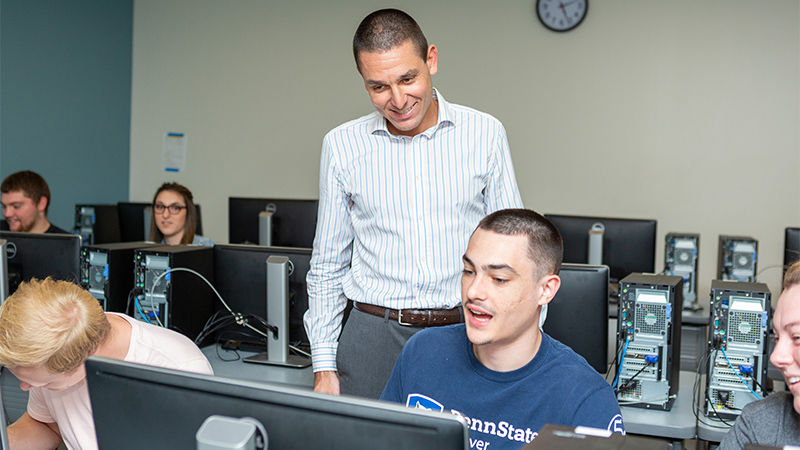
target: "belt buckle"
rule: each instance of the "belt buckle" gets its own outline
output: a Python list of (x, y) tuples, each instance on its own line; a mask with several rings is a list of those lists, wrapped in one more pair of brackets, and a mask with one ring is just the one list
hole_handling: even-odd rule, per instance
[(402, 309), (398, 309), (398, 315), (397, 320), (399, 325), (404, 326), (413, 326), (413, 324), (403, 322), (402, 319)]

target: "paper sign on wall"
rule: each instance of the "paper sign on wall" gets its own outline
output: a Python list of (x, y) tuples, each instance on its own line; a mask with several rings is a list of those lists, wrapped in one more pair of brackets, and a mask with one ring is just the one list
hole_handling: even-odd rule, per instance
[(164, 137), (162, 149), (162, 162), (165, 171), (172, 172), (178, 172), (183, 171), (185, 167), (186, 149), (186, 136), (184, 133), (174, 132), (168, 132)]

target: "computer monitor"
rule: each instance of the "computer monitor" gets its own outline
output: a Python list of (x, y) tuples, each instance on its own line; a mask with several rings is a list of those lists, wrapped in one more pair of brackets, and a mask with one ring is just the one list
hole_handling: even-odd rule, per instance
[(152, 214), (150, 203), (120, 202), (117, 204), (119, 216), (120, 236), (121, 242), (127, 242), (144, 241), (149, 240), (149, 232), (150, 222), (149, 217), (146, 218), (145, 210), (150, 209), (150, 214)]
[(8, 280), (7, 241), (3, 239), (0, 239), (0, 304), (5, 301), (5, 300), (8, 295)]
[[(146, 241), (150, 239), (150, 223), (152, 215), (152, 206), (150, 203), (130, 202), (119, 202), (117, 205), (119, 215), (120, 241), (125, 242)], [(197, 221), (196, 234), (203, 235), (200, 204), (195, 204), (197, 212)]]
[(8, 276), (8, 295), (13, 294), (21, 282), (28, 281), (33, 278), (43, 279), (49, 276), (57, 280), (64, 280), (79, 284), (80, 263), (79, 262), (81, 242), (80, 236), (69, 234), (32, 233), (10, 232), (4, 231), (0, 233), (0, 239), (7, 240)]
[[(245, 314), (252, 314), (268, 320), (267, 309), (266, 261), (271, 256), (285, 256), (289, 258), (289, 340), (292, 344), (307, 346), (309, 342), (303, 323), (303, 316), (308, 308), (306, 278), (310, 265), (312, 250), (308, 248), (269, 247), (251, 245), (219, 244), (214, 247), (215, 286), (220, 294), (234, 312)], [(221, 339), (245, 340), (248, 335), (253, 336), (246, 328), (239, 326), (228, 326), (216, 334)], [(222, 305), (217, 302), (217, 309), (223, 309)]]
[(601, 374), (605, 374), (607, 370), (608, 332), (608, 292), (609, 268), (604, 266), (564, 263), (560, 269), (561, 286), (553, 300), (548, 305), (548, 316), (543, 328), (547, 334), (568, 346), (577, 353), (585, 358), (588, 363)]
[[(5, 411), (5, 406), (3, 400), (2, 394), (2, 390), (0, 387), (0, 450), (10, 450), (9, 442), (8, 441), (7, 424), (8, 422)], [(5, 369), (3, 366), (0, 366), (0, 377)]]
[[(610, 270), (610, 281), (614, 283), (633, 272), (653, 272), (655, 268), (656, 230), (657, 221), (653, 219), (630, 219), (546, 214), (546, 217), (560, 230), (564, 243), (564, 262), (573, 263), (589, 263), (590, 246), (593, 251), (598, 249), (597, 245), (599, 242), (602, 265), (608, 266)], [(594, 224), (600, 224), (604, 230), (600, 234), (599, 227)], [(590, 240), (590, 231), (594, 226), (592, 237)]]
[[(229, 242), (233, 244), (255, 244), (288, 247), (312, 248), (317, 219), (318, 200), (253, 198), (229, 197)], [(262, 216), (262, 222), (268, 222), (272, 232), (267, 232), (267, 238), (271, 242), (265, 242), (265, 237), (260, 237), (259, 230), (259, 217), (260, 213), (269, 213)]]
[(85, 245), (110, 243), (120, 242), (120, 236), (119, 215), (117, 205), (99, 204), (77, 204), (75, 207), (75, 218), (74, 233), (81, 236)]
[(800, 260), (800, 228), (788, 227), (785, 230), (784, 252), (783, 267), (783, 273), (785, 274), (786, 270), (796, 261)]
[(437, 413), (388, 403), (350, 397), (330, 396), (290, 387), (243, 381), (177, 371), (90, 356), (86, 363), (87, 382), (99, 448), (128, 448), (183, 449), (196, 448), (195, 434), (205, 419), (213, 414), (237, 418), (250, 417), (260, 422), (267, 429), (269, 449), (416, 449), (468, 449), (468, 430), (465, 420), (450, 413)]

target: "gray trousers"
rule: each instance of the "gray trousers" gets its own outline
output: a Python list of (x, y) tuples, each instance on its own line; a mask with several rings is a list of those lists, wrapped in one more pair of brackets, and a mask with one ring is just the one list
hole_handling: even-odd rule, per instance
[(403, 326), (394, 321), (365, 313), (353, 308), (340, 336), (337, 354), (337, 367), (340, 383), (340, 390), (342, 394), (375, 399), (379, 398), (390, 375), (396, 361), (404, 345), (412, 335), (424, 328), (422, 327)]

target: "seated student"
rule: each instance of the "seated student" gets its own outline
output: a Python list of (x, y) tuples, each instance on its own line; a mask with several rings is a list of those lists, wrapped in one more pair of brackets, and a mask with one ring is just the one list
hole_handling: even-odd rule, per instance
[(12, 174), (5, 178), (0, 186), (0, 202), (2, 206), (2, 211), (5, 221), (0, 222), (0, 230), (6, 231), (40, 233), (70, 233), (48, 222), (47, 215), (51, 196), (48, 184), (39, 174), (31, 171), (21, 171)]
[(212, 368), (202, 352), (186, 337), (176, 332), (135, 320), (123, 314), (104, 313), (98, 302), (91, 294), (72, 283), (48, 279), (23, 283), (0, 307), (0, 363), (8, 368), (20, 381), (21, 390), (29, 391), (27, 412), (8, 428), (10, 448), (54, 448), (63, 440), (69, 449), (96, 449), (97, 445), (85, 375), (84, 361), (94, 355), (151, 365), (212, 375)]
[(469, 241), (463, 260), (464, 267), (461, 280), (461, 296), (466, 324), (426, 329), (413, 336), (402, 351), (381, 398), (420, 408), (448, 411), (466, 418), (470, 429), (470, 448), (520, 448), (536, 437), (538, 430), (546, 424), (596, 427), (624, 433), (620, 410), (610, 386), (582, 357), (541, 331), (537, 325), (541, 307), (551, 301), (560, 286), (559, 270), (562, 258), (562, 241), (558, 231), (546, 218), (530, 210), (508, 209), (495, 212), (482, 219)]
[(719, 450), (742, 449), (748, 444), (778, 447), (800, 444), (800, 262), (796, 262), (787, 270), (783, 282), (783, 289), (774, 312), (772, 322), (775, 344), (770, 360), (773, 365), (781, 371), (789, 391), (774, 392), (763, 399), (747, 404), (733, 426), (725, 436), (719, 446)]
[(151, 223), (150, 240), (154, 242), (160, 242), (170, 245), (188, 244), (214, 247), (214, 240), (195, 234), (197, 225), (198, 215), (197, 210), (193, 202), (193, 196), (190, 190), (184, 186), (177, 183), (164, 183), (157, 190), (153, 200), (153, 211)]

